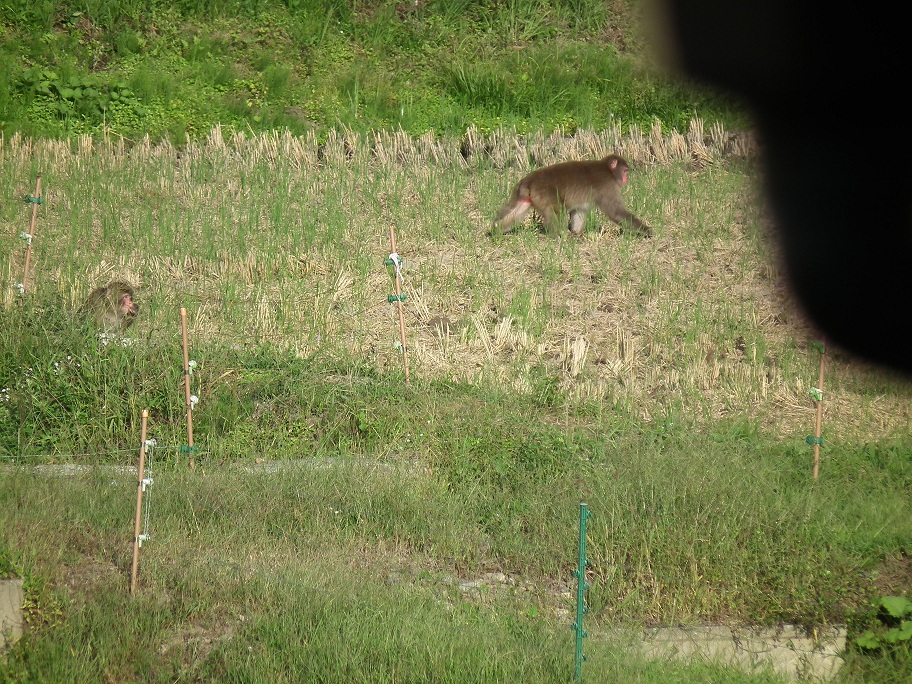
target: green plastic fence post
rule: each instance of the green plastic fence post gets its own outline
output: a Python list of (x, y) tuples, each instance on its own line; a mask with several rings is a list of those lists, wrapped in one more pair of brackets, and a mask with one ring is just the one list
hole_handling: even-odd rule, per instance
[(572, 627), (576, 634), (575, 657), (575, 681), (581, 681), (581, 668), (585, 657), (582, 652), (582, 641), (587, 635), (583, 628), (583, 616), (589, 610), (585, 603), (585, 593), (590, 587), (585, 580), (585, 574), (588, 563), (586, 556), (586, 524), (590, 514), (586, 503), (580, 503), (579, 543), (578, 548), (578, 567), (574, 574), (577, 579), (576, 620)]

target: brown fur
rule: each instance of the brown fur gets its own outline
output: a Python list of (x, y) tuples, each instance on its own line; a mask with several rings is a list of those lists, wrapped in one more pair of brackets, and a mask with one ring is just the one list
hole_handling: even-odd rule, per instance
[(559, 227), (559, 216), (562, 209), (569, 212), (569, 230), (575, 235), (581, 234), (584, 226), (586, 213), (597, 206), (609, 219), (625, 228), (631, 226), (647, 237), (652, 235), (652, 229), (626, 209), (621, 192), (621, 187), (626, 184), (629, 166), (625, 160), (617, 155), (611, 155), (597, 161), (569, 161), (541, 168), (524, 177), (517, 185), (510, 198), (495, 216), (494, 231), (501, 233), (505, 232), (516, 222), (524, 218), (530, 209), (535, 209), (550, 234), (557, 234)]
[(139, 305), (133, 301), (134, 289), (130, 284), (123, 281), (112, 281), (108, 285), (93, 289), (80, 309), (82, 314), (109, 332), (119, 331), (123, 332), (132, 325), (139, 311)]

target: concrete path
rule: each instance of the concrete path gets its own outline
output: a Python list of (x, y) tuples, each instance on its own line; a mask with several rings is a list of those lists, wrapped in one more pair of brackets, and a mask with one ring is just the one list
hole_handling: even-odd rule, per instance
[[(842, 654), (846, 645), (846, 626), (835, 626), (809, 632), (801, 627), (786, 624), (775, 628), (711, 626), (673, 627), (659, 627), (642, 629), (596, 625), (584, 620), (584, 627), (591, 639), (608, 641), (613, 649), (638, 653), (648, 659), (688, 659), (715, 662), (747, 672), (771, 670), (786, 680), (819, 683), (831, 681), (843, 665)], [(473, 579), (458, 581), (459, 593), (468, 600), (482, 600), (490, 592), (507, 591), (516, 596), (525, 593), (538, 594), (540, 588), (499, 572), (491, 572)], [(567, 624), (573, 620), (569, 607), (575, 600), (570, 584), (566, 584), (553, 591), (562, 604), (554, 612), (558, 620)]]
[(10, 579), (8, 580), (0, 580), (0, 649), (16, 642), (21, 637), (23, 624), (21, 610), (23, 603), (22, 579)]
[(845, 626), (836, 626), (808, 635), (804, 629), (789, 624), (775, 628), (738, 628), (715, 626), (649, 628), (641, 632), (629, 633), (624, 638), (628, 647), (638, 650), (647, 658), (668, 659), (697, 659), (726, 664), (749, 672), (769, 668), (786, 679), (804, 682), (827, 682), (833, 679), (843, 665), (841, 654), (845, 650), (846, 630)]

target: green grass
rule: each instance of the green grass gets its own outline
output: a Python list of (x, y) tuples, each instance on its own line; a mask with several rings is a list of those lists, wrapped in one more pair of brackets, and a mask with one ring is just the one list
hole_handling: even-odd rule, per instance
[[(149, 501), (152, 539), (142, 546), (139, 597), (127, 595), (134, 481), (100, 470), (63, 478), (7, 469), (0, 498), (4, 539), (16, 570), (26, 578), (32, 631), (7, 663), (11, 677), (64, 679), (267, 679), (283, 672), (301, 678), (427, 681), (432, 673), (442, 681), (563, 680), (570, 669), (569, 598), (559, 592), (572, 581), (575, 511), (582, 478), (591, 510), (590, 557), (594, 590), (587, 625), (593, 634), (627, 619), (671, 622), (727, 617), (736, 620), (800, 619), (810, 624), (835, 617), (870, 591), (865, 576), (870, 560), (908, 540), (908, 508), (899, 506), (901, 484), (881, 476), (851, 483), (829, 476), (817, 488), (801, 473), (776, 478), (769, 473), (792, 454), (752, 452), (753, 457), (733, 465), (731, 445), (690, 440), (683, 454), (673, 445), (644, 449), (649, 459), (619, 444), (629, 461), (624, 467), (606, 457), (562, 455), (566, 467), (533, 466), (528, 455), (506, 475), (507, 452), (493, 444), (500, 463), (465, 474), (465, 452), (451, 458), (454, 472), (420, 461), (344, 459), (323, 467), (299, 465), (274, 474), (208, 466), (193, 474), (171, 468), (157, 453), (151, 465), (155, 478)], [(595, 662), (612, 663), (610, 671), (638, 666), (630, 657), (620, 660), (608, 641), (586, 641), (593, 681), (611, 681)], [(457, 583), (482, 576), (491, 568), (504, 572), (517, 583), (466, 592)], [(700, 671), (653, 665), (651, 682), (675, 672), (679, 681), (702, 681)], [(858, 491), (867, 499), (845, 510)], [(864, 468), (864, 459), (852, 455), (854, 470)], [(771, 680), (727, 675), (738, 682)]]
[[(571, 586), (579, 500), (590, 504), (591, 631), (601, 635), (617, 624), (848, 622), (854, 635), (872, 623), (871, 599), (908, 590), (908, 576), (886, 570), (907, 556), (911, 537), (908, 384), (832, 352), (827, 371), (821, 477), (815, 484), (805, 436), (813, 432), (818, 353), (808, 345), (814, 337), (790, 303), (766, 240), (753, 163), (709, 146), (710, 165), (694, 167), (688, 148), (659, 163), (675, 136), (644, 143), (617, 130), (565, 139), (498, 133), (473, 144), (488, 151), (463, 158), (458, 138), (416, 139), (394, 134), (228, 136), (219, 130), (178, 152), (167, 143), (127, 146), (118, 141), (2, 142), (0, 194), (21, 198), (42, 170), (45, 202), (39, 210), (29, 294), (5, 289), (0, 310), (0, 550), (3, 572), (25, 577), (30, 632), (0, 669), (7, 680), (270, 680), (286, 670), (307, 680), (440, 681), (559, 681), (572, 673)], [(531, 222), (496, 240), (486, 234), (491, 216), (534, 156), (538, 163), (619, 148), (634, 164), (628, 202), (658, 233), (651, 241), (619, 234), (595, 214), (581, 239), (548, 239)], [(128, 596), (135, 482), (101, 467), (64, 478), (29, 469), (48, 464), (131, 465), (137, 456), (141, 410), (150, 410), (154, 478), (138, 598)], [(74, 312), (92, 287), (118, 276), (134, 281), (142, 311), (127, 344), (102, 344)], [(643, 665), (604, 638), (587, 641), (590, 677), (604, 682), (636, 669), (641, 681), (776, 681), (706, 666)], [(0, 206), (5, 281), (20, 281), (29, 207), (11, 201)], [(411, 383), (405, 386), (387, 258), (391, 224), (403, 257)], [(187, 472), (179, 307), (187, 307), (194, 391), (201, 399), (193, 413), (197, 471)], [(852, 655), (845, 676), (886, 682), (908, 662)], [(451, 319), (455, 332), (441, 339), (429, 323), (439, 315)], [(277, 472), (250, 470), (257, 462), (304, 462)], [(482, 588), (464, 592), (459, 583), (482, 579)], [(499, 571), (514, 583), (484, 580)]]
[(668, 128), (684, 126), (695, 114), (733, 126), (746, 126), (746, 116), (730, 100), (662, 75), (648, 58), (639, 29), (637, 3), (555, 2), (420, 2), (331, 3), (266, 1), (255, 3), (43, 3), (39, 8), (27, 3), (8, 3), (0, 9), (0, 124), (6, 136), (17, 131), (31, 135), (62, 137), (84, 133), (121, 135), (134, 140), (167, 138), (178, 145), (206, 135), (216, 123), (237, 131), (287, 129), (298, 135), (314, 130), (323, 136), (338, 126), (360, 131), (400, 128), (410, 133), (462, 134), (470, 125), (488, 131), (508, 126), (522, 132), (602, 128), (616, 122), (647, 127), (657, 118)]

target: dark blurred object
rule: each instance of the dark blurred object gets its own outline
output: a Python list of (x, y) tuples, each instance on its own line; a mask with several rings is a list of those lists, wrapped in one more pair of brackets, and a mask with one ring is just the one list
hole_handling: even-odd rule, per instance
[(910, 45), (908, 26), (899, 5), (860, 5), (782, 0), (746, 2), (727, 0), (653, 0), (650, 17), (655, 27), (654, 47), (673, 65), (692, 77), (741, 96), (753, 111), (763, 149), (767, 191), (777, 220), (788, 278), (811, 319), (837, 344), (864, 357), (912, 373), (912, 336), (907, 308), (912, 302), (912, 145), (903, 94), (909, 81)]

